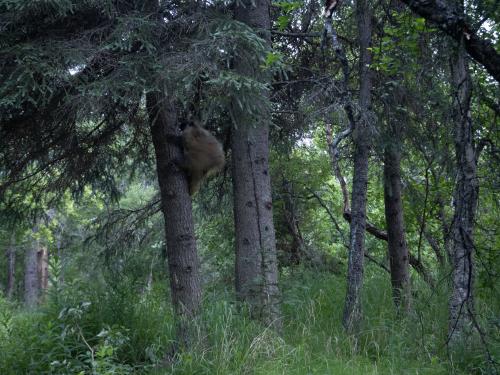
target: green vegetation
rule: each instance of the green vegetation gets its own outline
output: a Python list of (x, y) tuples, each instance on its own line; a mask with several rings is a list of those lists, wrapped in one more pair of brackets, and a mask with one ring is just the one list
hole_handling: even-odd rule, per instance
[[(135, 292), (133, 284), (129, 279), (115, 285), (78, 282), (52, 291), (45, 306), (35, 313), (24, 313), (2, 299), (1, 310), (0, 373), (8, 375), (25, 373), (42, 374), (76, 374), (81, 373), (109, 374), (156, 373), (191, 374), (441, 374), (455, 373), (462, 374), (478, 373), (485, 367), (483, 351), (469, 352), (451, 364), (447, 359), (444, 343), (447, 322), (446, 287), (430, 293), (424, 286), (415, 289), (415, 308), (419, 313), (401, 320), (396, 319), (388, 281), (376, 267), (368, 267), (367, 287), (364, 291), (366, 305), (366, 322), (357, 348), (338, 323), (341, 316), (345, 281), (343, 276), (297, 269), (286, 273), (282, 280), (285, 327), (282, 337), (241, 316), (229, 297), (220, 287), (215, 287), (205, 293), (203, 318), (207, 334), (192, 350), (182, 352), (173, 364), (163, 363), (164, 355), (171, 343), (173, 322), (169, 306), (164, 303), (165, 290), (159, 285), (142, 295)], [(167, 367), (155, 368), (161, 364)]]
[(229, 0), (0, 0), (0, 375), (223, 374), (239, 375), (446, 374), (498, 375), (500, 370), (500, 173), (500, 0), (356, 0), (351, 2), (332, 0)]

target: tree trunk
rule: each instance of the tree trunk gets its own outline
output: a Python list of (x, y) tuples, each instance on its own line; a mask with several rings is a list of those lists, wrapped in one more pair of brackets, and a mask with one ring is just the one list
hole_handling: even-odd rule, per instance
[(24, 298), (26, 307), (32, 309), (38, 304), (40, 281), (39, 283), (38, 264), (38, 253), (40, 246), (40, 241), (36, 237), (38, 231), (38, 227), (33, 228), (33, 239), (32, 246), (26, 250), (25, 255), (25, 261), (24, 290), (25, 288)]
[(452, 246), (451, 250), (452, 264), (452, 290), (449, 307), (449, 339), (451, 344), (465, 341), (474, 323), (474, 300), (473, 296), (474, 278), (474, 267), (473, 256), (474, 252), (473, 233), (474, 220), (478, 199), (479, 186), (476, 171), (476, 158), (473, 146), (472, 131), (472, 122), (470, 114), (471, 86), (470, 77), (463, 42), (458, 48), (452, 61), (452, 77), (455, 88), (454, 105), (455, 141), (457, 172), (457, 178), (454, 195), (454, 214), (452, 228)]
[(236, 238), (236, 291), (239, 299), (249, 304), (253, 316), (279, 329), (281, 325), (281, 316), (279, 302), (278, 276), (274, 226), (272, 214), (272, 204), (270, 180), (268, 169), (268, 127), (260, 125), (255, 127), (239, 125), (237, 129), (233, 129), (232, 141), (233, 161), (234, 211)]
[[(297, 265), (301, 263), (308, 254), (299, 226), (299, 220), (297, 216), (295, 204), (293, 196), (293, 188), (290, 182), (285, 178), (283, 178), (282, 186), (283, 188), (283, 193), (284, 209), (283, 207), (284, 220), (289, 233), (292, 238), (288, 260), (288, 264), (292, 264)], [(310, 261), (314, 259), (306, 259)]]
[[(271, 187), (268, 162), (269, 154), (269, 144), (268, 139), (269, 127), (267, 121), (271, 114), (263, 114), (264, 121), (260, 121), (242, 111), (234, 114), (235, 123), (232, 132), (234, 207), (234, 214), (236, 238), (236, 259), (235, 270), (236, 292), (239, 299), (249, 304), (252, 315), (260, 319), (266, 324), (279, 330), (281, 326), (280, 295), (278, 285), (278, 273), (274, 225), (273, 221)], [(256, 0), (255, 2), (244, 1), (235, 7), (235, 19), (259, 30), (265, 30), (265, 34), (260, 36), (270, 43), (268, 31), (270, 27), (269, 8), (269, 0)], [(250, 66), (247, 61), (236, 58), (234, 62), (235, 69), (239, 74), (263, 80), (269, 80), (260, 71), (259, 66)]]
[[(394, 301), (397, 308), (401, 308), (405, 311), (408, 311), (410, 307), (410, 296), (409, 257), (405, 234), (401, 188), (400, 153), (398, 144), (389, 144), (385, 146), (384, 159), (384, 195), (385, 211), (388, 239), (388, 250), (390, 262), (391, 280)], [(399, 135), (399, 131), (394, 132)], [(399, 138), (395, 142), (399, 143)]]
[(66, 267), (66, 256), (63, 249), (63, 243), (65, 223), (60, 222), (59, 226), (55, 234), (56, 244), (56, 255), (58, 259), (59, 265), (57, 280), (58, 284), (60, 285), (64, 284), (65, 271)]
[(177, 341), (182, 346), (190, 346), (195, 338), (196, 332), (193, 319), (199, 314), (202, 296), (199, 260), (196, 247), (191, 199), (189, 195), (187, 180), (183, 171), (179, 168), (178, 163), (183, 158), (179, 141), (180, 131), (178, 124), (175, 105), (166, 99), (162, 93), (147, 93), (146, 102), (150, 124), (151, 135), (155, 150), (158, 180), (160, 190), (165, 227), (168, 267), (170, 278), (171, 297), (177, 320)]
[(39, 289), (41, 293), (41, 297), (43, 298), (45, 293), (48, 288), (48, 270), (49, 254), (48, 250), (46, 246), (40, 246), (37, 255), (37, 269), (39, 281)]
[(7, 277), (6, 294), (6, 298), (12, 299), (14, 293), (15, 285), (15, 266), (16, 258), (15, 241), (15, 237), (16, 236), (12, 235), (10, 244), (6, 252), (7, 262)]
[(352, 211), (352, 219), (350, 225), (350, 243), (347, 279), (347, 290), (343, 318), (343, 324), (348, 333), (354, 333), (359, 331), (362, 319), (361, 300), (361, 291), (363, 275), (363, 263), (365, 243), (366, 209), (368, 178), (368, 162), (370, 147), (370, 133), (371, 121), (369, 112), (371, 104), (371, 91), (372, 85), (370, 68), (371, 56), (369, 49), (371, 42), (371, 33), (372, 29), (371, 18), (372, 14), (371, 8), (365, 0), (357, 0), (356, 5), (356, 11), (358, 27), (358, 36), (360, 47), (360, 91), (359, 96), (360, 118), (356, 123), (356, 127), (353, 132), (354, 149), (354, 167), (351, 203)]

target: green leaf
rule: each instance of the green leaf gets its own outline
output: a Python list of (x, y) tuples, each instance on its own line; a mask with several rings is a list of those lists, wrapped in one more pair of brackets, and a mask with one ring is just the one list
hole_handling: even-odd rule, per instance
[(292, 19), (288, 16), (286, 15), (282, 15), (278, 17), (277, 21), (278, 29), (282, 31), (286, 28), (291, 20)]

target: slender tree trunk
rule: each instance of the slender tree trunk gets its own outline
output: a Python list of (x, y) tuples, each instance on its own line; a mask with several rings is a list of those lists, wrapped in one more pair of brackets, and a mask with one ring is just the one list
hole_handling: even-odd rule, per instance
[[(410, 307), (410, 293), (409, 260), (408, 249), (405, 234), (402, 199), (401, 188), (400, 153), (398, 144), (387, 144), (385, 148), (384, 157), (384, 195), (385, 211), (388, 239), (388, 250), (390, 262), (391, 277), (391, 281), (393, 292), (393, 296), (396, 307), (408, 311)], [(399, 139), (394, 142), (399, 143)], [(400, 133), (397, 131), (392, 134)]]
[(64, 254), (63, 245), (64, 232), (65, 224), (61, 222), (55, 234), (56, 242), (56, 251), (57, 257), (59, 261), (59, 267), (57, 279), (58, 284), (62, 285), (64, 282), (66, 263), (66, 255)]
[(24, 286), (25, 292), (24, 294), (25, 304), (28, 308), (32, 308), (37, 305), (39, 292), (38, 288), (39, 286), (37, 268), (37, 249), (32, 247), (31, 247), (25, 251), (25, 265)]
[[(301, 263), (308, 254), (299, 226), (299, 220), (297, 216), (295, 204), (293, 197), (293, 188), (291, 184), (287, 179), (283, 178), (283, 194), (284, 208), (283, 210), (285, 223), (292, 238), (292, 241), (289, 258), (289, 263), (297, 265), (297, 264)], [(315, 259), (306, 259), (312, 261)]]
[(43, 299), (45, 293), (48, 288), (48, 274), (49, 252), (47, 246), (40, 246), (37, 255), (37, 269), (39, 281), (39, 288), (41, 295), (39, 296)]
[(457, 172), (457, 178), (454, 195), (454, 214), (452, 226), (452, 246), (451, 250), (452, 266), (452, 291), (449, 306), (449, 338), (451, 344), (465, 342), (474, 323), (474, 264), (473, 257), (474, 253), (473, 232), (475, 213), (477, 207), (479, 186), (476, 169), (476, 158), (473, 146), (472, 123), (470, 112), (471, 88), (470, 77), (463, 42), (458, 48), (452, 62), (452, 76), (455, 89), (454, 103), (455, 141)]
[(14, 293), (15, 285), (15, 270), (16, 258), (15, 241), (15, 237), (16, 236), (12, 235), (10, 244), (6, 251), (7, 263), (7, 275), (6, 296), (8, 299), (12, 299)]
[[(234, 211), (236, 238), (236, 261), (235, 268), (236, 291), (239, 299), (249, 304), (253, 316), (259, 318), (266, 324), (279, 330), (281, 326), (280, 295), (278, 285), (278, 272), (272, 207), (271, 186), (268, 161), (269, 156), (268, 125), (265, 121), (260, 121), (241, 111), (233, 115), (236, 123), (232, 131)], [(269, 0), (257, 0), (253, 2), (246, 0), (235, 7), (235, 19), (266, 33), (260, 36), (270, 43), (269, 28), (270, 30)], [(258, 66), (250, 66), (248, 62), (236, 58), (234, 62), (235, 70), (240, 74), (263, 80), (270, 79), (262, 74)]]
[[(407, 120), (405, 114), (401, 114), (397, 108), (405, 104), (401, 102), (403, 81), (399, 74), (394, 74), (388, 78), (398, 84), (388, 86), (388, 93), (392, 94), (386, 106), (385, 146), (384, 151), (384, 198), (389, 260), (390, 260), (391, 281), (393, 293), (393, 299), (398, 311), (409, 311), (411, 295), (409, 269), (409, 252), (405, 236), (401, 180), (401, 152), (403, 133), (403, 123)], [(392, 0), (390, 6), (393, 11), (399, 14), (403, 11), (404, 5), (398, 0)], [(397, 19), (392, 19), (393, 24), (399, 26)]]
[(142, 290), (142, 294), (144, 295), (149, 293), (150, 291), (151, 293), (153, 282), (153, 271), (154, 265), (156, 262), (156, 257), (153, 257), (150, 264), (149, 271), (147, 277), (146, 282)]
[(38, 270), (38, 253), (40, 246), (40, 241), (35, 237), (38, 231), (38, 227), (36, 225), (33, 231), (33, 239), (32, 246), (26, 250), (25, 255), (24, 287), (25, 292), (24, 295), (25, 304), (27, 308), (33, 308), (37, 305), (39, 296), (39, 288), (40, 286)]
[(360, 91), (359, 96), (360, 118), (357, 122), (353, 134), (354, 148), (354, 165), (352, 195), (351, 199), (352, 215), (350, 226), (350, 243), (347, 279), (347, 290), (343, 318), (343, 324), (348, 333), (357, 333), (361, 326), (362, 317), (361, 300), (361, 292), (363, 277), (363, 262), (365, 247), (366, 207), (368, 179), (368, 161), (370, 149), (370, 133), (371, 121), (369, 112), (371, 104), (371, 92), (372, 84), (370, 67), (371, 55), (369, 48), (371, 44), (371, 33), (372, 29), (371, 18), (372, 14), (371, 8), (366, 0), (357, 0), (356, 5), (356, 10), (358, 29), (358, 36), (360, 47)]
[(182, 153), (179, 141), (180, 131), (177, 121), (177, 117), (175, 105), (166, 99), (162, 93), (147, 93), (146, 102), (150, 123), (150, 129), (156, 156), (157, 172), (162, 204), (162, 211), (164, 216), (168, 266), (170, 278), (171, 297), (177, 319), (178, 337), (178, 343), (182, 346), (190, 346), (195, 338), (196, 332), (193, 319), (198, 315), (200, 308), (202, 295), (199, 259), (197, 253), (192, 212), (192, 206), (185, 174), (178, 166), (178, 162), (182, 159)]

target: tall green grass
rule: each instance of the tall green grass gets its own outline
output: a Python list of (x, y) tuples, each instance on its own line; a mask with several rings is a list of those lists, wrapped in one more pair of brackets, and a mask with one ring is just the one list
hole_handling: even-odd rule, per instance
[[(485, 362), (484, 350), (479, 345), (458, 358), (450, 358), (446, 350), (447, 308), (447, 292), (444, 286), (431, 291), (425, 285), (416, 285), (412, 313), (398, 317), (393, 306), (387, 276), (369, 269), (365, 278), (363, 301), (365, 319), (362, 332), (357, 339), (346, 336), (340, 324), (345, 290), (344, 277), (299, 269), (282, 276), (284, 327), (282, 336), (252, 321), (232, 303), (232, 295), (223, 288), (214, 287), (206, 292), (200, 330), (204, 336), (191, 350), (180, 353), (176, 361), (165, 361), (164, 353), (171, 347), (174, 329), (171, 309), (166, 302), (167, 288), (159, 284), (146, 294), (141, 294), (136, 287), (125, 280), (113, 286), (101, 283), (67, 285), (50, 294), (45, 304), (36, 312), (26, 312), (1, 300), (0, 305), (0, 374), (200, 374), (413, 374), (486, 373), (491, 369)], [(492, 345), (494, 355), (498, 355), (498, 348)]]

